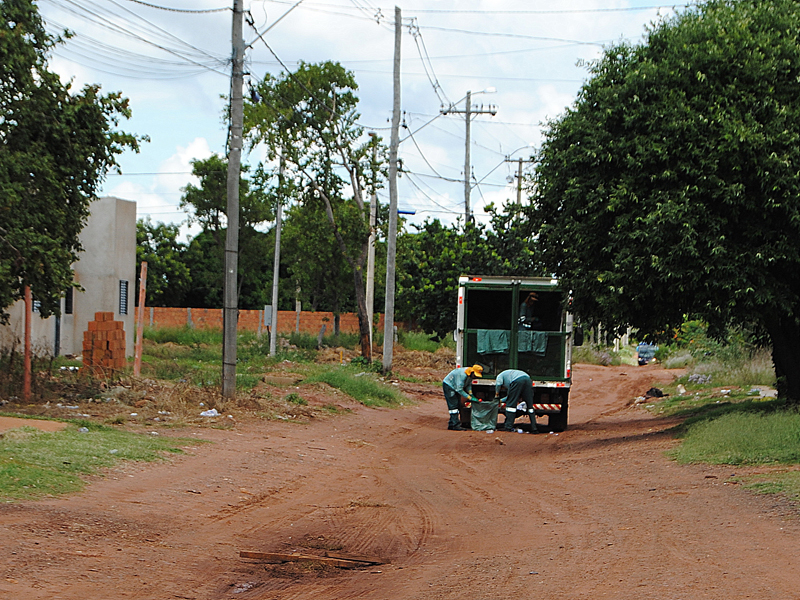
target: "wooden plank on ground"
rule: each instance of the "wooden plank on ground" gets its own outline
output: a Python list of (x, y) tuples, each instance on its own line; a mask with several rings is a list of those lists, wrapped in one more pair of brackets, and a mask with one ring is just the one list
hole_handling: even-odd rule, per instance
[(306, 561), (311, 561), (329, 565), (341, 568), (357, 568), (367, 566), (370, 564), (362, 561), (356, 561), (322, 556), (293, 553), (289, 554), (281, 553), (275, 553), (252, 551), (240, 551), (240, 557), (265, 561), (275, 563)]

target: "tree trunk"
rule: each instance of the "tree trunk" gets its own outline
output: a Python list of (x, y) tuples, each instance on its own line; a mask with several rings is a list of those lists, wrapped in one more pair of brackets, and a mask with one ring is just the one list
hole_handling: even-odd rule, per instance
[(372, 358), (372, 351), (369, 334), (371, 326), (367, 312), (365, 287), (361, 265), (353, 269), (359, 327), (361, 350), (362, 355), (367, 361), (371, 362)]
[(766, 316), (764, 322), (772, 342), (772, 349), (773, 361), (778, 382), (779, 395), (786, 398), (790, 405), (800, 405), (800, 325), (795, 318), (785, 315)]

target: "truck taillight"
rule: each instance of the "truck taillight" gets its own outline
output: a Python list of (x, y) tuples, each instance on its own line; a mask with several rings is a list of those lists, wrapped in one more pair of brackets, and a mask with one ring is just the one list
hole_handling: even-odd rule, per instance
[(567, 369), (567, 378), (571, 378), (571, 369)]

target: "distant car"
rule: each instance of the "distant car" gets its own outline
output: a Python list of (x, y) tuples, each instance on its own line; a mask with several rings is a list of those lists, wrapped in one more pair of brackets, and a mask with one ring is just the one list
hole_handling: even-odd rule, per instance
[(642, 366), (647, 364), (654, 359), (655, 353), (658, 349), (657, 345), (642, 342), (637, 346), (638, 364)]

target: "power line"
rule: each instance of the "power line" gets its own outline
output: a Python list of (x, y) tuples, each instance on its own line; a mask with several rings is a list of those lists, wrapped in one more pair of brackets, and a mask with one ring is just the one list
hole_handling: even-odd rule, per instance
[(437, 97), (441, 104), (451, 104), (446, 95), (435, 74), (431, 60), (426, 47), (416, 18), (413, 18), (409, 27), (410, 32), (415, 42), (425, 73), (429, 80)]
[[(581, 9), (517, 10), (491, 10), (469, 9), (415, 9), (414, 12), (432, 14), (467, 14), (486, 15), (499, 14), (518, 15), (571, 14), (617, 12), (642, 12), (666, 8), (684, 8), (692, 4), (686, 3), (678, 4), (662, 4), (640, 7), (621, 7)], [(323, 6), (341, 8), (341, 6), (322, 2), (308, 3), (308, 7)], [(290, 4), (290, 0), (268, 0), (274, 4)]]
[[(215, 56), (184, 41), (154, 24), (123, 7), (119, 7), (146, 23), (146, 27), (142, 28), (119, 14), (108, 11), (105, 7), (99, 6), (90, 1), (84, 6), (72, 0), (48, 0), (56, 7), (81, 19), (81, 23), (89, 23), (112, 32), (117, 36), (121, 35), (158, 49), (179, 58), (183, 64), (189, 63), (200, 69), (223, 74), (218, 68), (227, 64), (228, 59)], [(116, 52), (131, 59), (150, 61), (161, 60), (148, 55), (135, 53), (129, 50), (117, 48)], [(72, 40), (82, 37), (93, 39), (89, 36), (79, 32)], [(152, 38), (154, 33), (162, 39), (162, 43), (154, 42)], [(167, 46), (176, 42), (185, 48)], [(127, 27), (114, 21), (115, 20), (124, 20)], [(70, 39), (61, 47), (70, 48)], [(102, 44), (106, 49), (113, 47), (106, 44)], [(124, 68), (125, 64), (118, 64), (118, 68)], [(119, 6), (115, 1), (111, 0), (113, 4)], [(114, 74), (125, 74), (118, 71)], [(48, 18), (47, 21), (56, 22)], [(141, 33), (136, 33), (137, 28)]]
[(172, 12), (183, 13), (209, 13), (230, 11), (231, 7), (225, 7), (209, 9), (185, 9), (166, 7), (148, 3), (141, 0), (126, 0), (128, 1), (155, 9)]
[(486, 32), (436, 26), (426, 26), (426, 29), (480, 36), (499, 37), (525, 39), (530, 39), (542, 41), (548, 41), (559, 42), (577, 45), (604, 46), (599, 42), (588, 42), (577, 40), (572, 40), (561, 38), (538, 36), (523, 34), (496, 32)]
[(457, 9), (418, 9), (414, 12), (434, 14), (455, 14), (502, 15), (506, 14), (511, 15), (529, 15), (566, 14), (606, 13), (613, 12), (642, 12), (665, 8), (675, 9), (690, 6), (689, 4), (674, 4), (670, 5), (658, 5), (643, 7), (625, 7), (582, 9), (542, 10), (479, 10)]

